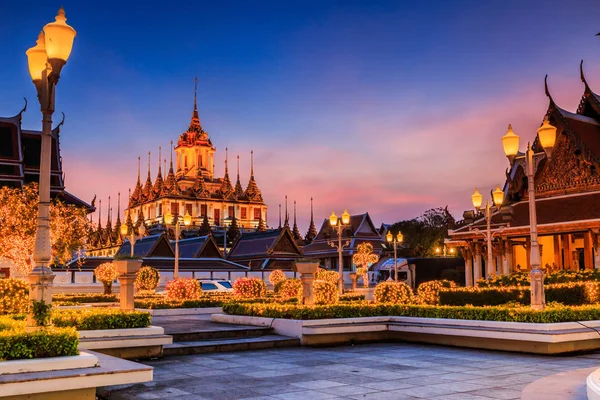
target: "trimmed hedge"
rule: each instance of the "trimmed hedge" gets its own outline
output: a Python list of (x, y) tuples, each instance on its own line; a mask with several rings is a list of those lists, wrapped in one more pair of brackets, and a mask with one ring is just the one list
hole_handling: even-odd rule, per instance
[(549, 307), (542, 311), (534, 310), (528, 307), (517, 308), (496, 306), (492, 307), (410, 305), (390, 304), (377, 304), (361, 303), (314, 306), (263, 304), (241, 304), (229, 303), (222, 308), (226, 314), (302, 320), (367, 317), (378, 316), (406, 316), (411, 317), (480, 320), (514, 322), (549, 323), (596, 320), (600, 319), (600, 306), (556, 307)]
[(148, 327), (151, 322), (151, 317), (149, 313), (136, 311), (125, 311), (117, 309), (64, 309), (62, 310), (54, 310), (52, 313), (53, 324), (57, 327), (73, 327), (79, 330), (127, 329), (130, 328), (141, 328)]
[[(530, 288), (527, 286), (516, 286), (514, 287), (470, 288), (443, 289), (439, 291), (439, 305), (445, 305), (462, 306), (462, 305), (485, 306), (492, 306), (499, 305), (511, 302), (516, 302), (525, 305), (530, 304)], [(596, 282), (582, 282), (578, 283), (570, 283), (549, 285), (545, 285), (546, 302), (555, 302), (567, 305), (581, 305), (598, 303), (600, 300), (600, 283)]]
[(52, 297), (53, 301), (65, 302), (74, 303), (108, 303), (117, 302), (120, 300), (116, 294), (105, 295), (107, 294), (89, 293), (64, 293), (62, 294), (54, 294)]
[(195, 300), (185, 300), (181, 301), (173, 300), (148, 299), (138, 300), (134, 300), (135, 308), (148, 309), (164, 309), (187, 308), (221, 307), (226, 301), (226, 300), (219, 298), (212, 299), (206, 297)]
[(347, 292), (340, 295), (338, 300), (340, 301), (338, 302), (349, 302), (360, 301), (364, 301), (366, 298), (364, 294), (362, 294), (351, 292)]
[[(559, 271), (548, 274), (544, 274), (544, 284), (551, 284), (579, 282), (593, 281), (600, 282), (600, 270), (594, 269), (588, 269), (584, 270), (576, 270), (578, 271), (567, 270)], [(477, 287), (494, 287), (517, 286), (530, 286), (530, 278), (528, 272), (516, 272), (508, 275), (499, 275), (486, 279), (481, 279), (477, 281)]]

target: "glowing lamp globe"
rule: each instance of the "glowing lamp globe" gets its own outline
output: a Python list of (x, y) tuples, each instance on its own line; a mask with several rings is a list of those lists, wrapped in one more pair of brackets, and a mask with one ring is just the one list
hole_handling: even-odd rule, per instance
[(127, 235), (129, 230), (127, 225), (126, 224), (122, 224), (120, 227), (120, 232), (122, 236), (126, 236)]
[(350, 215), (346, 209), (345, 209), (343, 214), (342, 215), (342, 222), (344, 225), (348, 225), (350, 221)]
[(42, 31), (39, 35), (35, 46), (27, 50), (26, 53), (28, 60), (28, 66), (31, 78), (34, 82), (42, 80), (42, 73), (46, 67), (47, 59), (48, 59), (46, 51), (45, 44), (44, 32)]
[(393, 238), (393, 237), (392, 233), (388, 230), (387, 235), (386, 233), (386, 238), (387, 242), (392, 242)]
[(498, 184), (496, 188), (492, 193), (492, 195), (494, 203), (497, 207), (499, 207), (503, 204), (504, 200), (504, 192), (500, 187)]
[(398, 243), (402, 243), (403, 241), (403, 234), (400, 232), (398, 232), (397, 237), (397, 241)]
[(174, 215), (170, 212), (168, 212), (163, 215), (163, 216), (165, 224), (170, 225), (172, 224), (174, 219)]
[(329, 218), (330, 225), (334, 227), (337, 226), (338, 220), (338, 218), (332, 210), (332, 213)]
[(439, 247), (435, 249), (435, 251), (438, 255), (439, 254), (441, 250), (440, 249)]
[(519, 149), (519, 136), (515, 134), (513, 130), (512, 125), (509, 124), (507, 132), (502, 138), (502, 142), (504, 150), (506, 156), (510, 159), (514, 158), (517, 154)]
[(191, 225), (192, 220), (192, 216), (188, 213), (186, 211), (186, 213), (183, 218), (184, 225), (187, 226)]
[(77, 32), (70, 26), (66, 22), (65, 11), (61, 6), (55, 18), (55, 21), (47, 24), (44, 28), (46, 52), (49, 60), (55, 59), (60, 60), (65, 63), (68, 59), (72, 50), (73, 42)]
[(475, 209), (478, 210), (479, 210), (482, 204), (483, 197), (477, 188), (476, 189), (472, 196), (472, 203)]
[(539, 138), (539, 142), (549, 156), (554, 146), (556, 139), (556, 135), (557, 129), (549, 123), (547, 116), (546, 116), (541, 127), (537, 130), (537, 134)]

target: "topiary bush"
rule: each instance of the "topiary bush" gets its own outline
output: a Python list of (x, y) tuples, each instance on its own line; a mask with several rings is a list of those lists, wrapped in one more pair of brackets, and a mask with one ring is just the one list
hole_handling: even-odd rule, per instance
[(136, 278), (134, 285), (136, 291), (143, 291), (146, 293), (154, 293), (158, 284), (160, 279), (160, 275), (159, 271), (155, 268), (148, 266), (142, 266), (137, 273)]
[(28, 312), (29, 298), (29, 284), (25, 281), (21, 279), (9, 278), (0, 279), (0, 314), (19, 314)]
[(262, 279), (255, 277), (247, 277), (245, 278), (240, 278), (235, 281), (233, 285), (234, 295), (240, 298), (251, 298), (264, 297), (267, 292), (267, 288), (265, 283)]
[(107, 262), (101, 264), (93, 270), (96, 277), (96, 279), (102, 283), (104, 287), (104, 294), (112, 294), (112, 283), (117, 279), (119, 275), (114, 266), (112, 262)]
[(337, 285), (339, 280), (339, 273), (335, 271), (327, 270), (326, 270), (322, 268), (318, 268), (315, 279), (316, 278), (317, 281), (326, 281), (334, 284)]
[[(338, 302), (339, 296), (338, 285), (327, 281), (315, 280), (313, 284), (313, 297), (315, 305), (325, 305), (334, 304)], [(300, 285), (297, 294), (298, 298), (301, 299), (303, 294), (302, 285)]]
[(167, 282), (166, 287), (166, 294), (165, 296), (166, 300), (191, 300), (198, 299), (202, 294), (202, 290), (201, 285), (199, 281), (193, 278), (178, 278), (171, 281)]
[(288, 300), (297, 297), (302, 285), (300, 279), (294, 278), (292, 279), (286, 279), (280, 282), (276, 285), (274, 290), (276, 295), (282, 300)]
[(286, 277), (285, 273), (281, 270), (273, 270), (269, 275), (269, 282), (274, 286), (275, 286), (280, 282), (286, 280)]
[(435, 305), (439, 304), (439, 291), (443, 289), (453, 289), (457, 287), (456, 283), (452, 281), (446, 280), (435, 280), (422, 283), (417, 289), (417, 302), (421, 304), (426, 304)]
[(411, 287), (402, 282), (392, 281), (384, 281), (377, 285), (374, 292), (374, 299), (375, 303), (385, 303), (408, 304), (413, 302), (413, 293)]

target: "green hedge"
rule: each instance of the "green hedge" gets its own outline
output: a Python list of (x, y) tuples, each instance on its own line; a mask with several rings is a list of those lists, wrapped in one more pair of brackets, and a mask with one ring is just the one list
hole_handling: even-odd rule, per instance
[(187, 308), (197, 308), (216, 307), (220, 307), (224, 304), (224, 300), (219, 298), (212, 299), (210, 298), (201, 298), (197, 300), (166, 300), (154, 299), (134, 300), (135, 308), (146, 309), (164, 309)]
[(318, 306), (283, 305), (267, 304), (241, 304), (229, 303), (222, 308), (226, 314), (302, 320), (383, 316), (399, 316), (475, 320), (541, 323), (549, 323), (596, 320), (600, 319), (600, 306), (556, 307), (546, 309), (542, 311), (537, 311), (527, 307), (489, 307), (412, 305), (355, 303)]
[(54, 310), (52, 314), (53, 324), (57, 327), (73, 327), (79, 330), (127, 329), (130, 328), (141, 328), (148, 327), (151, 322), (151, 317), (149, 313), (136, 311), (126, 311), (115, 309), (102, 309), (72, 309)]
[[(439, 305), (445, 305), (462, 306), (462, 305), (485, 306), (490, 306), (499, 305), (511, 302), (516, 302), (525, 305), (530, 304), (530, 288), (527, 286), (509, 287), (473, 288), (466, 288), (444, 289), (439, 291)], [(600, 302), (600, 284), (597, 282), (583, 282), (579, 283), (569, 283), (563, 284), (545, 285), (546, 302), (556, 302), (568, 305), (577, 305), (594, 304)]]
[(105, 303), (118, 302), (119, 300), (118, 296), (114, 294), (109, 295), (93, 293), (77, 293), (69, 294), (66, 293), (62, 294), (54, 294), (52, 297), (53, 301), (69, 303)]
[[(593, 281), (600, 282), (600, 270), (594, 269), (587, 269), (585, 270), (576, 270), (578, 271), (567, 270), (559, 271), (547, 274), (544, 274), (544, 284), (552, 284), (578, 282)], [(516, 272), (508, 275), (499, 275), (486, 279), (481, 279), (477, 281), (477, 286), (482, 287), (488, 287), (525, 286), (529, 286), (530, 282), (529, 272)]]
[(364, 296), (366, 295), (352, 292), (347, 292), (340, 295), (338, 300), (341, 302), (349, 302), (360, 301), (364, 301), (366, 297)]

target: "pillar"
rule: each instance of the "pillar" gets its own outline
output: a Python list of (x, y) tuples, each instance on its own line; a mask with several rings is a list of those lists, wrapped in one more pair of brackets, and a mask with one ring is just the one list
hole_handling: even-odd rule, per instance
[(584, 257), (585, 269), (591, 269), (593, 268), (593, 264), (592, 243), (592, 238), (591, 233), (592, 232), (588, 231), (584, 233)]
[(314, 305), (314, 299), (313, 286), (315, 278), (315, 275), (320, 264), (316, 262), (297, 262), (296, 267), (297, 271), (301, 273), (302, 293), (302, 301), (301, 299), (303, 305)]
[[(52, 304), (52, 287), (55, 275), (49, 267), (36, 267), (27, 277), (30, 284), (29, 291), (30, 291), (29, 295), (30, 303), (43, 301), (47, 305)], [(37, 321), (33, 318), (33, 314), (31, 311), (27, 316), (27, 329), (35, 329), (38, 325)]]
[(554, 260), (557, 269), (559, 270), (563, 269), (561, 253), (561, 239), (560, 235), (553, 235)]
[(564, 234), (562, 238), (563, 250), (564, 265), (564, 269), (571, 270), (573, 265), (572, 261), (571, 244), (571, 235), (569, 234)]
[(526, 262), (527, 270), (531, 270), (531, 241), (530, 237), (527, 237), (524, 246), (526, 250)]
[(503, 258), (502, 254), (497, 254), (495, 259), (496, 265), (496, 274), (498, 275), (502, 275), (503, 273)]
[(120, 308), (124, 310), (134, 310), (134, 284), (137, 273), (141, 267), (142, 261), (141, 259), (123, 259), (123, 260), (114, 260), (115, 269), (119, 274), (118, 278), (120, 285)]
[(596, 269), (600, 269), (600, 248), (599, 243), (600, 245), (599, 234), (597, 233), (592, 233), (591, 238), (592, 236), (592, 244), (594, 255), (594, 268)]
[(512, 244), (509, 239), (504, 242), (503, 265), (503, 274), (507, 275), (511, 273), (513, 269), (513, 253)]
[(464, 248), (462, 252), (464, 260), (465, 260), (465, 286), (469, 287), (473, 286), (473, 255), (470, 249), (468, 248)]
[(482, 248), (481, 244), (476, 244), (475, 247), (475, 255), (473, 269), (473, 274), (474, 286), (478, 280), (481, 279), (482, 269)]
[(355, 291), (357, 286), (357, 273), (355, 272), (353, 272), (349, 274), (352, 282), (352, 291)]

